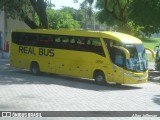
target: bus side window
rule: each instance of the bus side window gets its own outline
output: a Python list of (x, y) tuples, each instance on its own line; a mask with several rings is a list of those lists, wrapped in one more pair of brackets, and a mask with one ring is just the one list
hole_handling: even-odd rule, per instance
[(69, 49), (69, 36), (57, 35), (55, 36), (54, 37), (54, 46), (55, 48), (64, 49)]
[(76, 42), (74, 38), (75, 37), (70, 37), (70, 44), (75, 44)]
[(18, 41), (19, 45), (28, 45), (29, 43), (28, 38), (28, 34), (26, 33), (23, 33), (19, 34), (20, 36)]
[(86, 47), (88, 52), (93, 52), (93, 48), (92, 44), (93, 40), (90, 38), (87, 39)]
[(24, 38), (25, 34), (21, 32), (13, 32), (12, 35), (12, 39), (13, 43), (20, 45), (24, 45), (25, 43), (25, 42)]
[(69, 42), (69, 40), (67, 36), (60, 36), (61, 43), (65, 44)]
[(25, 33), (23, 37), (23, 44), (22, 42), (23, 45), (32, 46), (37, 46), (38, 38), (38, 34), (35, 34)]
[(104, 52), (104, 50), (103, 50), (101, 42), (99, 38), (88, 38), (87, 44), (88, 43), (89, 44), (90, 42), (90, 47), (89, 47), (91, 50), (93, 52), (103, 56), (105, 55)]
[(61, 36), (61, 41), (62, 49), (69, 49), (69, 37), (67, 36)]
[(69, 38), (69, 48), (68, 49), (72, 50), (76, 50), (76, 43), (77, 45), (76, 37), (72, 36), (70, 37)]
[(55, 36), (54, 37), (55, 43), (54, 47), (56, 48), (60, 48), (60, 44), (61, 40), (59, 36), (57, 35)]
[(14, 32), (12, 34), (12, 39), (13, 43), (18, 44), (19, 44), (20, 39), (21, 35), (20, 33)]
[(85, 37), (77, 37), (77, 50), (82, 51), (86, 51), (85, 43), (86, 39)]
[(59, 36), (55, 36), (55, 42), (57, 43), (61, 42), (60, 37)]
[(52, 36), (48, 35), (39, 35), (39, 38), (38, 47), (46, 47), (50, 48), (53, 47), (53, 44), (52, 41), (53, 43)]

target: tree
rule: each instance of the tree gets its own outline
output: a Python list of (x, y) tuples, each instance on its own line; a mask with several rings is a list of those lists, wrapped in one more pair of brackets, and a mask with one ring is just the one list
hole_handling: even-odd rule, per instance
[(73, 19), (79, 21), (81, 21), (83, 16), (82, 15), (80, 11), (71, 7), (64, 7), (59, 11), (64, 12), (68, 12), (71, 16), (72, 14)]
[(48, 20), (49, 28), (57, 29), (62, 28), (70, 28), (68, 29), (80, 28), (80, 24), (79, 26), (78, 21), (74, 20), (71, 14), (67, 11), (59, 10), (47, 9), (47, 16)]
[(123, 31), (121, 32), (126, 32), (131, 31), (130, 28), (130, 26), (128, 24), (128, 8), (130, 1), (131, 0), (97, 0), (96, 7), (101, 10), (100, 11), (98, 15), (98, 17), (101, 22), (105, 22), (113, 26), (113, 25), (117, 25), (118, 26), (118, 30)]
[(102, 22), (106, 22), (108, 24), (112, 26), (117, 26), (117, 28), (116, 30), (127, 33), (132, 34), (138, 34), (143, 32), (144, 34), (149, 36), (150, 35), (153, 33), (157, 32), (158, 33), (160, 29), (160, 23), (159, 25), (160, 15), (159, 17), (160, 11), (160, 0), (97, 0), (96, 7), (101, 10), (100, 11), (98, 15), (98, 19)]
[(147, 35), (149, 36), (150, 35), (155, 32), (158, 33), (160, 29), (160, 23), (159, 25), (160, 17), (160, 0), (133, 0), (130, 5), (129, 7), (130, 11), (129, 18), (133, 21), (135, 25), (142, 26), (144, 27), (141, 27), (141, 31), (142, 31)]
[[(24, 21), (29, 27), (34, 29), (35, 28), (39, 28), (37, 27), (44, 28), (48, 28), (48, 24), (46, 12), (47, 4), (47, 0), (43, 1), (45, 0), (12, 0), (14, 1), (6, 0), (0, 0), (0, 10), (4, 10), (6, 13), (7, 17), (10, 17), (14, 19), (17, 18), (20, 20)], [(35, 23), (33, 19), (30, 19), (33, 17), (31, 17), (35, 12), (38, 15), (40, 23), (40, 26), (39, 26)]]
[(42, 28), (48, 28), (48, 24), (46, 12), (47, 4), (48, 3), (44, 2), (44, 0), (30, 0), (31, 4), (34, 9), (34, 10), (38, 16), (41, 24), (40, 24)]
[(94, 15), (93, 8), (92, 3), (93, 5), (94, 0), (85, 0), (81, 3), (80, 8), (80, 10), (82, 14), (84, 19), (83, 18), (83, 23), (85, 23), (81, 26), (83, 26), (83, 28), (87, 29), (92, 28), (88, 25), (92, 24), (92, 20), (93, 22), (92, 17), (94, 19), (92, 16)]

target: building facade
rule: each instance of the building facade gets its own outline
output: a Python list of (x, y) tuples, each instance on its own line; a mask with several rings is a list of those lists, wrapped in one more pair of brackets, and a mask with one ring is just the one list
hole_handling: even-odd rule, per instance
[(17, 19), (14, 20), (10, 18), (7, 18), (4, 11), (0, 11), (0, 58), (9, 58), (9, 54), (10, 42), (10, 38), (11, 40), (10, 34), (13, 29), (19, 29), (30, 28), (22, 21), (20, 21)]

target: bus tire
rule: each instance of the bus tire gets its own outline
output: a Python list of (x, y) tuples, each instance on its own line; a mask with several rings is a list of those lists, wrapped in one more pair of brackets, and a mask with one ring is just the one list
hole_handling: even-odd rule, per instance
[(39, 64), (36, 62), (32, 62), (30, 68), (31, 73), (35, 75), (39, 75), (40, 73)]
[(106, 83), (105, 79), (105, 75), (104, 74), (102, 71), (95, 71), (94, 73), (94, 77), (96, 84), (105, 84)]
[(120, 83), (116, 83), (116, 86), (122, 86), (122, 84)]

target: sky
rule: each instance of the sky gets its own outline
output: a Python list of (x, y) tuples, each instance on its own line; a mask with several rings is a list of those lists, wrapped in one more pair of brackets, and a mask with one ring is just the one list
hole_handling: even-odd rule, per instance
[(74, 3), (73, 0), (51, 0), (51, 2), (55, 5), (55, 9), (59, 9), (63, 7), (61, 6), (72, 7), (76, 9), (78, 9), (80, 5), (80, 3), (81, 3), (85, 0), (78, 0), (78, 3)]

